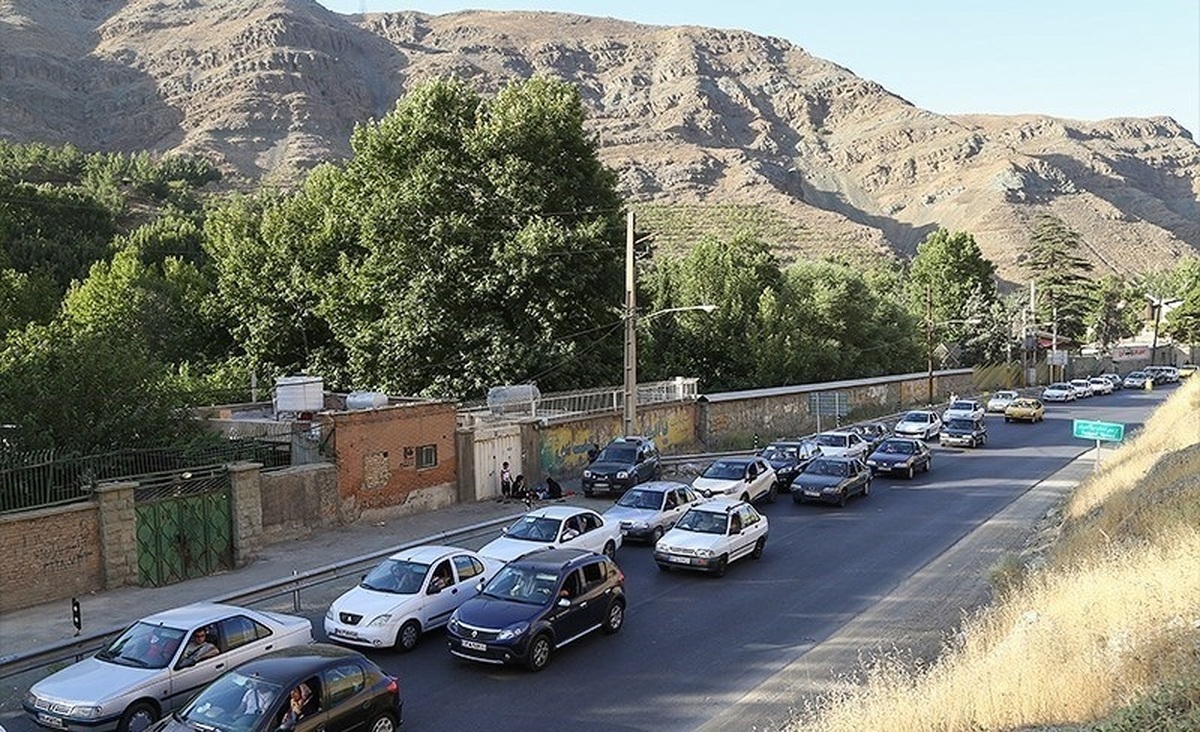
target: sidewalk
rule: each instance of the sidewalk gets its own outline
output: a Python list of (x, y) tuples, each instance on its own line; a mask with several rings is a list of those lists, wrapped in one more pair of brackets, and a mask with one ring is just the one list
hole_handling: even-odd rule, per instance
[[(447, 531), (506, 517), (517, 517), (525, 512), (525, 504), (516, 501), (505, 503), (492, 500), (453, 506), (421, 514), (379, 519), (314, 532), (300, 538), (265, 546), (250, 563), (237, 569), (157, 588), (125, 587), (80, 596), (83, 635), (100, 632), (162, 610), (204, 600), (290, 577), (294, 572), (304, 572), (395, 547)], [(17, 654), (69, 639), (76, 634), (72, 624), (70, 598), (0, 615), (0, 656)], [(570, 494), (565, 502), (595, 507), (594, 501)]]

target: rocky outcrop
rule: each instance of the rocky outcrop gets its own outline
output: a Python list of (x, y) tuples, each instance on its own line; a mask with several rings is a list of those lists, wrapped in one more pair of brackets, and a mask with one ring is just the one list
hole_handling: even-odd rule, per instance
[(1169, 118), (1075, 121), (1039, 116), (947, 116), (917, 108), (893, 93), (782, 39), (697, 27), (658, 27), (570, 14), (471, 12), (434, 16), (412, 13), (339, 16), (308, 0), (0, 0), (0, 136), (13, 141), (71, 142), (86, 149), (185, 151), (215, 158), (235, 184), (290, 183), (317, 163), (350, 155), (348, 140), (356, 122), (386, 114), (411, 85), (432, 77), (455, 76), (491, 93), (512, 79), (544, 74), (578, 84), (605, 162), (614, 168), (631, 201), (689, 204), (739, 203), (780, 211), (805, 237), (772, 241), (787, 256), (811, 256), (818, 238), (844, 247), (907, 254), (935, 226), (971, 231), (1005, 278), (1020, 280), (1017, 258), (1036, 214), (1054, 212), (1082, 233), (1091, 248), (1098, 270), (1136, 273), (1200, 250), (1200, 150), (1189, 133)]

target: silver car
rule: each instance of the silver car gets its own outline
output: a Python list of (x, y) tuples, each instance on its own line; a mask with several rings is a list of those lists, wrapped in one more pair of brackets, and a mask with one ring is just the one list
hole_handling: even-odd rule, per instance
[[(166, 713), (182, 705), (193, 693), (227, 670), (274, 649), (313, 643), (311, 622), (305, 618), (214, 603), (197, 603), (151, 615), (130, 625), (96, 655), (69, 666), (34, 684), (24, 699), (23, 706), (35, 723), (51, 729), (141, 732)], [(196, 644), (204, 630), (206, 646)]]
[(692, 505), (705, 500), (688, 485), (670, 481), (651, 481), (630, 489), (616, 501), (616, 505), (603, 514), (605, 519), (618, 522), (623, 536), (628, 539), (656, 542), (668, 530), (673, 527), (680, 516)]

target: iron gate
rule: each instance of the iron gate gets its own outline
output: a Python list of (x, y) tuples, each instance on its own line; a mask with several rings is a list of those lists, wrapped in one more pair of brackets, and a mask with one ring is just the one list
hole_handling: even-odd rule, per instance
[(233, 568), (232, 528), (229, 472), (225, 466), (207, 466), (189, 471), (145, 478), (135, 492), (135, 516), (138, 551), (139, 585), (157, 587)]

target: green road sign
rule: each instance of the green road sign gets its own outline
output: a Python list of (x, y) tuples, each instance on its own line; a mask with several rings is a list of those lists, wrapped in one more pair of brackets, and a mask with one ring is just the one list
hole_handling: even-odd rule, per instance
[(1124, 424), (1075, 419), (1073, 423), (1073, 437), (1102, 441), (1119, 442), (1123, 440), (1124, 432)]

